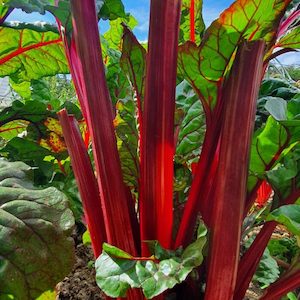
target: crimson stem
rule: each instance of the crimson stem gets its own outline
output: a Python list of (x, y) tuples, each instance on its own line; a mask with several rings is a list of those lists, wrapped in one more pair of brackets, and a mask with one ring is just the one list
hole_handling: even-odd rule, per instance
[[(149, 36), (149, 49), (147, 61), (142, 135), (141, 152), (141, 177), (140, 214), (141, 240), (159, 240), (163, 247), (170, 249), (173, 220), (173, 174), (174, 138), (174, 121), (175, 99), (178, 44), (179, 27), (181, 4), (181, 0), (151, 0), (151, 6)], [(144, 245), (143, 255), (147, 255), (147, 250)]]
[(263, 59), (265, 43), (260, 41), (250, 42), (245, 41), (239, 46), (233, 66), (224, 88), (223, 96), (223, 100), (226, 104), (223, 111), (223, 126), (221, 131), (220, 150), (219, 160), (212, 202), (213, 210), (211, 224), (210, 251), (210, 255), (208, 259), (208, 271), (207, 284), (205, 292), (205, 300), (230, 300), (233, 296), (236, 280), (239, 254), (241, 230), (246, 193), (250, 147), (255, 118), (256, 102), (260, 85), (263, 65)]
[(77, 183), (82, 201), (84, 210), (85, 219), (86, 219), (91, 238), (94, 254), (96, 258), (102, 253), (102, 245), (106, 240), (106, 235), (99, 191), (93, 169), (83, 140), (75, 118), (68, 115), (65, 109), (58, 112), (59, 119), (63, 130), (64, 138), (71, 159), (72, 167)]
[(101, 197), (105, 224), (108, 242), (136, 256), (136, 252), (131, 225), (127, 198), (122, 176), (120, 161), (118, 153), (115, 134), (113, 124), (113, 115), (112, 104), (106, 82), (104, 67), (102, 57), (100, 40), (98, 28), (98, 22), (94, 0), (89, 0), (83, 1), (71, 0), (71, 8), (73, 19), (74, 36), (78, 58), (78, 63), (81, 71), (79, 75), (81, 80), (83, 93), (86, 97), (87, 101), (86, 106), (86, 114), (88, 127), (91, 135), (98, 183)]

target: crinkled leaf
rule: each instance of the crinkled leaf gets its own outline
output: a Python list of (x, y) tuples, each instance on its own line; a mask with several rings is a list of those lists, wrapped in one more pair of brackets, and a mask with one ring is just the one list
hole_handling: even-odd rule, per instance
[(111, 97), (114, 104), (116, 104), (119, 99), (123, 99), (129, 96), (132, 98), (132, 92), (130, 84), (128, 79), (122, 71), (120, 65), (120, 55), (121, 55), (119, 51), (115, 49), (107, 49), (107, 67), (106, 78)]
[(201, 102), (198, 97), (195, 93), (190, 85), (185, 81), (184, 81), (177, 86), (176, 95), (176, 101), (177, 117), (176, 124), (179, 128), (179, 131), (175, 158), (178, 162), (182, 163), (186, 163), (190, 164), (199, 158), (201, 148), (204, 138), (206, 126), (205, 121), (205, 117)]
[(283, 237), (285, 238), (276, 239), (278, 238), (271, 239), (269, 243), (268, 244), (268, 249), (270, 252), (271, 256), (278, 258), (288, 263), (291, 263), (292, 258), (296, 256), (297, 252), (299, 252), (299, 248), (297, 244), (296, 238), (292, 237), (291, 238)]
[(156, 243), (153, 249), (162, 259), (159, 261), (153, 256), (148, 259), (142, 259), (134, 258), (129, 254), (112, 246), (108, 248), (106, 244), (103, 247), (103, 252), (96, 262), (96, 279), (99, 286), (105, 293), (111, 297), (124, 297), (127, 291), (130, 287), (135, 288), (142, 288), (144, 295), (148, 300), (162, 293), (166, 290), (172, 288), (177, 284), (184, 281), (193, 269), (201, 264), (203, 260), (203, 249), (206, 243), (206, 238), (207, 230), (202, 222), (199, 227), (196, 241), (190, 245), (183, 251), (179, 249), (176, 251), (170, 251), (163, 249)]
[(280, 273), (278, 265), (275, 259), (270, 255), (270, 251), (266, 248), (262, 257), (258, 267), (254, 276), (253, 280), (259, 284), (261, 288), (265, 288), (269, 286), (272, 283), (276, 281), (279, 277)]
[(130, 99), (122, 99), (124, 100), (119, 100), (116, 106), (117, 112), (114, 122), (116, 132), (118, 149), (121, 161), (121, 166), (122, 168), (124, 181), (128, 186), (137, 188), (138, 184), (139, 168), (138, 145), (138, 134), (136, 116), (136, 106), (134, 101)]
[(207, 111), (212, 111), (217, 102), (217, 97), (218, 89), (221, 85), (225, 75), (230, 66), (232, 57), (241, 39), (241, 38), (255, 40), (262, 38), (267, 42), (268, 47), (270, 47), (269, 43), (273, 42), (277, 26), (286, 7), (288, 1), (280, 0), (265, 1), (249, 0), (251, 1), (238, 0), (222, 13), (218, 20), (214, 21), (206, 31), (199, 47), (192, 43), (188, 42), (183, 45), (179, 48), (179, 71), (182, 76), (187, 79), (196, 91), (206, 107)]
[[(190, 40), (190, 21), (191, 23), (190, 12), (191, 0), (183, 0), (182, 3), (181, 19), (180, 24), (180, 28), (179, 39), (180, 43), (183, 43)], [(195, 9), (195, 16), (194, 20), (195, 30), (195, 40), (196, 44), (199, 44), (202, 36), (205, 29), (205, 26), (204, 21), (202, 15), (202, 11), (203, 1), (201, 0), (196, 0), (194, 1)]]
[(281, 224), (285, 225), (289, 231), (296, 235), (300, 235), (300, 205), (298, 204), (293, 204), (289, 205), (285, 205), (278, 208), (274, 210), (267, 216), (267, 220), (271, 221), (272, 220), (276, 221)]
[(70, 236), (75, 221), (68, 206), (68, 199), (55, 188), (49, 188), (42, 190), (34, 189), (28, 177), (30, 167), (20, 162), (11, 163), (1, 160), (0, 165), (0, 277), (0, 296), (13, 295), (13, 299), (20, 300), (30, 300), (36, 298), (45, 291), (51, 289), (70, 272), (74, 261), (73, 241)]
[(0, 30), (0, 77), (9, 76), (13, 76), (15, 80), (23, 81), (22, 80), (28, 81), (32, 79), (38, 79), (44, 76), (53, 75), (60, 73), (69, 73), (62, 42), (60, 37), (58, 34), (51, 32), (39, 32), (28, 29), (17, 30), (19, 29), (5, 28), (1, 27)]

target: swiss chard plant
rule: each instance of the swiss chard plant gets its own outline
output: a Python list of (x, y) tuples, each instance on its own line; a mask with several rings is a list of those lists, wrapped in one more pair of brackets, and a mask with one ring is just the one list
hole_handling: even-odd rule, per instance
[[(280, 222), (295, 235), (299, 234), (299, 203), (300, 192), (299, 171), (300, 110), (299, 90), (288, 94), (284, 86), (275, 93), (271, 82), (261, 84), (270, 60), (285, 52), (294, 51), (299, 47), (299, 21), (300, 11), (291, 0), (237, 0), (206, 29), (202, 17), (202, 0), (151, 0), (148, 45), (141, 45), (131, 30), (135, 25), (134, 17), (126, 14), (121, 0), (83, 1), (75, 0), (45, 1), (5, 0), (0, 12), (2, 25), (0, 35), (9, 37), (9, 42), (2, 45), (0, 51), (1, 76), (9, 76), (18, 83), (60, 73), (70, 72), (91, 139), (93, 158), (91, 162), (76, 119), (64, 109), (58, 113), (80, 194), (96, 260), (97, 283), (109, 297), (133, 299), (156, 298), (196, 299), (219, 300), (242, 300), (262, 259), (274, 252), (266, 249), (276, 227)], [(297, 253), (268, 282), (262, 299), (277, 299), (300, 286), (299, 257)], [(16, 26), (4, 21), (16, 7), (28, 12), (50, 12), (56, 17), (57, 27), (20, 24)], [(254, 215), (254, 223), (259, 220), (260, 229), (253, 240), (245, 242), (245, 237)], [(99, 19), (109, 20), (111, 29), (100, 38), (98, 24)], [(268, 201), (260, 201), (260, 206), (254, 204), (264, 187), (267, 191), (262, 194)]]

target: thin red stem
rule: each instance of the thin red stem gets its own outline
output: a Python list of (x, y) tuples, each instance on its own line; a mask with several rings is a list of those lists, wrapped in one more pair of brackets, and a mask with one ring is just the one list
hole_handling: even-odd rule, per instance
[(66, 110), (63, 110), (58, 113), (64, 136), (65, 141), (67, 145), (71, 160), (72, 166), (82, 200), (85, 217), (91, 237), (94, 254), (96, 259), (101, 254), (102, 250), (102, 245), (106, 240), (106, 233), (104, 223), (100, 197), (97, 183), (87, 151), (79, 129), (74, 118), (68, 116)]
[(104, 219), (108, 242), (136, 256), (136, 254), (128, 204), (125, 187), (123, 181), (121, 167), (113, 124), (113, 112), (112, 105), (106, 81), (103, 61), (102, 56), (95, 2), (91, 0), (82, 1), (72, 0), (71, 5), (73, 20), (74, 35), (78, 57), (78, 67), (80, 71), (79, 77), (84, 97), (86, 97), (86, 119), (92, 140), (94, 158), (97, 177), (102, 203)]

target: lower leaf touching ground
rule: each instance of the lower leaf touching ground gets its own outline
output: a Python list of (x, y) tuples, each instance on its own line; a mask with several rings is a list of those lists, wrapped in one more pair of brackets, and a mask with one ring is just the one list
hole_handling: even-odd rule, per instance
[(192, 271), (196, 267), (200, 266), (203, 260), (203, 250), (206, 244), (207, 238), (207, 230), (204, 224), (200, 223), (197, 234), (197, 239), (191, 244), (184, 249), (179, 248), (175, 251), (164, 250), (157, 241), (148, 241), (149, 247), (153, 256), (145, 258), (134, 257), (122, 250), (108, 244), (104, 243), (103, 248), (103, 252), (97, 260), (95, 265), (96, 269), (96, 277), (97, 283), (104, 293), (111, 297), (125, 297), (128, 289), (133, 288), (141, 288), (146, 298), (151, 299), (167, 290), (172, 288), (177, 284), (183, 282)]
[(0, 299), (29, 300), (35, 299), (47, 290), (51, 289), (70, 272), (74, 261), (73, 241), (70, 236), (74, 223), (74, 219), (71, 211), (68, 207), (68, 202), (66, 196), (55, 188), (49, 188), (41, 190), (35, 189), (28, 178), (29, 166), (21, 162), (8, 162), (0, 159)]

